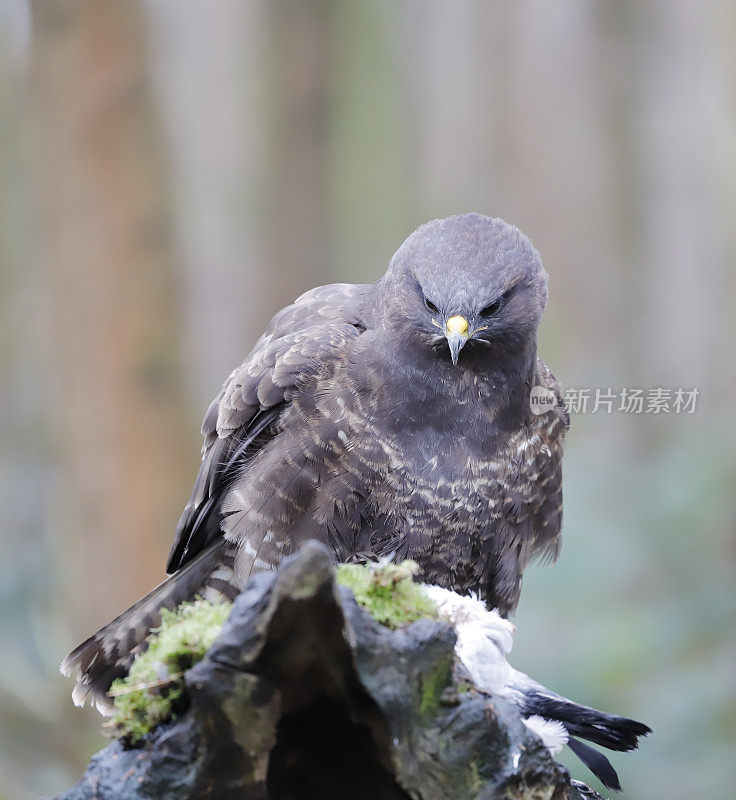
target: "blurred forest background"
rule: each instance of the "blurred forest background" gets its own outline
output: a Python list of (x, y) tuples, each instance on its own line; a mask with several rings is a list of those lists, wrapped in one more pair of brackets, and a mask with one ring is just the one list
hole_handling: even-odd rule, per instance
[[(732, 797), (736, 711), (735, 377), (736, 203), (736, 6), (729, 0), (471, 1), (365, 0), (0, 0), (0, 799), (30, 797), (62, 790), (77, 778), (92, 752), (104, 744), (95, 712), (74, 709), (57, 665), (69, 649), (160, 580), (173, 530), (198, 468), (199, 418), (226, 375), (242, 359), (273, 312), (311, 286), (332, 281), (370, 281), (380, 276), (397, 246), (420, 222), (471, 209), (506, 218), (532, 236), (551, 275), (550, 303), (541, 332), (541, 353), (567, 387), (699, 387), (696, 414), (575, 414), (567, 448), (565, 544), (557, 567), (527, 572), (513, 664), (574, 699), (650, 722), (657, 731), (636, 756), (613, 756), (629, 798)], [(566, 759), (579, 778), (589, 778), (582, 764)]]

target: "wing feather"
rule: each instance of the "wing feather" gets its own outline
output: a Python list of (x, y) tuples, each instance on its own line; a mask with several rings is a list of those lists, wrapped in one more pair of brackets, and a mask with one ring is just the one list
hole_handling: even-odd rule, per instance
[(275, 434), (282, 413), (305, 380), (323, 367), (326, 360), (339, 358), (351, 341), (366, 329), (364, 296), (368, 285), (333, 284), (312, 289), (275, 315), (245, 361), (231, 373), (204, 416), (202, 431), (204, 437), (202, 463), (189, 501), (180, 519), (167, 565), (167, 573), (175, 572), (221, 534), (219, 501), (252, 455)]

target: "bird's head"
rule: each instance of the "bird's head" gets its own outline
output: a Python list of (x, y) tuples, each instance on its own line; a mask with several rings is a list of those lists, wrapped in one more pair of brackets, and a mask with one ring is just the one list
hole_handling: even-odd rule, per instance
[(472, 213), (429, 222), (409, 236), (394, 256), (385, 279), (387, 289), (381, 311), (386, 324), (415, 347), (430, 347), (432, 351), (456, 364), (463, 359), (508, 351), (518, 350), (535, 341), (537, 328), (547, 301), (547, 276), (538, 253), (523, 232), (501, 220)]

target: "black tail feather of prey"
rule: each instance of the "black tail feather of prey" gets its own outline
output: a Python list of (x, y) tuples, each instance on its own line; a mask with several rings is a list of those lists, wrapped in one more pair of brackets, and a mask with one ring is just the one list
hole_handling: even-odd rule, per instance
[(577, 704), (558, 695), (536, 691), (526, 693), (524, 700), (524, 709), (526, 713), (539, 715), (544, 718), (561, 722), (570, 734), (615, 751), (628, 752), (637, 748), (639, 737), (646, 736), (652, 732), (647, 725), (628, 718), (608, 714), (593, 708)]
[(568, 745), (572, 751), (590, 770), (601, 782), (607, 788), (616, 791), (621, 791), (621, 786), (617, 773), (606, 756), (595, 749), (587, 745), (571, 736), (568, 740)]
[(606, 756), (574, 737), (578, 737), (611, 750), (625, 752), (637, 749), (640, 737), (646, 736), (652, 732), (647, 725), (625, 717), (611, 715), (593, 708), (580, 705), (546, 690), (526, 692), (524, 698), (524, 713), (560, 722), (569, 734), (568, 746), (606, 787), (620, 792), (620, 784), (615, 770)]

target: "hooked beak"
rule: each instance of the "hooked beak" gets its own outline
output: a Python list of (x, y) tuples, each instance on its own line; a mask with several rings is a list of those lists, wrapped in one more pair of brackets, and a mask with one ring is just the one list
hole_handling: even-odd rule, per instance
[(453, 365), (457, 365), (460, 351), (470, 337), (468, 320), (460, 315), (455, 315), (447, 320), (444, 331), (448, 344)]

